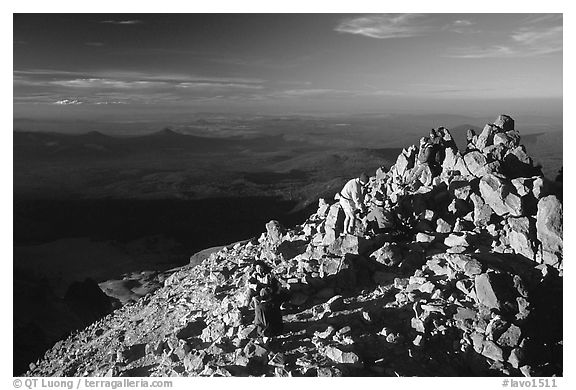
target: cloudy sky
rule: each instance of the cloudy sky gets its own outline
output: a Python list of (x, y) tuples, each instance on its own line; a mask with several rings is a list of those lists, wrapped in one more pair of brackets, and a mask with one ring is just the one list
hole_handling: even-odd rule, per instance
[(93, 117), (121, 112), (127, 115), (156, 115), (160, 113), (237, 112), (271, 114), (388, 111), (444, 111), (477, 107), (484, 102), (519, 102), (530, 100), (547, 101), (554, 109), (562, 106), (562, 14), (307, 14), (190, 14), (186, 15), (70, 14), (41, 15), (15, 14), (13, 44), (14, 115), (21, 118), (54, 114)]

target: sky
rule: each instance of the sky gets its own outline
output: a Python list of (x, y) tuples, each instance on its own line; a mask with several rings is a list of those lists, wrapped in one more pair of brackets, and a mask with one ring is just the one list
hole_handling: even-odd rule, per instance
[(439, 112), (470, 115), (519, 110), (557, 114), (562, 112), (563, 14), (449, 14), (13, 14), (13, 97), (15, 118), (48, 118), (91, 119), (104, 117), (123, 119), (183, 115), (206, 112), (265, 114), (395, 112)]

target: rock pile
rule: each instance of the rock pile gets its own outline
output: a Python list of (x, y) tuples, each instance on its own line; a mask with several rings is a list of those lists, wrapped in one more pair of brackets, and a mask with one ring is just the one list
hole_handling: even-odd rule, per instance
[[(367, 203), (380, 194), (390, 201), (390, 211), (397, 215), (399, 230), (390, 234), (367, 234), (365, 224), (356, 224), (356, 235), (341, 235), (344, 214), (338, 203), (320, 199), (318, 210), (301, 225), (288, 229), (271, 220), (261, 237), (220, 249), (197, 266), (189, 265), (172, 274), (159, 290), (123, 307), (56, 345), (25, 374), (35, 376), (237, 376), (260, 375), (272, 376), (457, 375), (562, 375), (562, 204), (557, 195), (549, 193), (546, 182), (528, 156), (510, 117), (503, 115), (477, 135), (471, 134), (465, 153), (447, 147), (440, 174), (418, 168), (416, 145), (403, 150), (390, 170), (379, 169), (371, 180)], [(250, 310), (243, 307), (246, 280), (255, 259), (270, 263), (289, 299), (283, 306), (285, 332), (268, 344), (256, 343)], [(440, 128), (444, 141), (452, 140), (448, 129)]]

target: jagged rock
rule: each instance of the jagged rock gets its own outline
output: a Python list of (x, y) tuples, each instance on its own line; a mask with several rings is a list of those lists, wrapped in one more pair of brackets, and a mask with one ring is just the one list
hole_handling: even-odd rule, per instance
[(418, 242), (425, 243), (430, 243), (432, 242), (437, 238), (433, 235), (420, 232), (418, 233), (417, 233), (415, 238), (417, 243)]
[(508, 149), (503, 161), (503, 169), (506, 175), (511, 178), (524, 177), (531, 177), (539, 172), (534, 168), (532, 160), (527, 153), (524, 146), (520, 145), (512, 149)]
[(205, 342), (210, 342), (215, 341), (219, 339), (226, 334), (226, 328), (224, 323), (220, 321), (217, 321), (210, 324), (204, 328), (200, 336), (201, 339)]
[(522, 207), (521, 200), (519, 196), (510, 191), (514, 188), (510, 185), (506, 185), (502, 179), (494, 175), (486, 175), (480, 181), (479, 188), (484, 202), (490, 206), (494, 212), (500, 216), (508, 214), (515, 216), (522, 216)]
[(492, 209), (489, 205), (485, 203), (482, 197), (474, 193), (469, 196), (474, 205), (474, 217), (473, 221), (476, 226), (483, 227), (489, 224), (493, 213)]
[(483, 355), (493, 360), (498, 361), (504, 361), (504, 354), (502, 349), (498, 345), (491, 341), (487, 340), (485, 340), (483, 344), (482, 355)]
[(495, 120), (494, 125), (498, 126), (501, 129), (506, 132), (509, 131), (514, 130), (514, 121), (510, 116), (502, 114), (503, 115), (499, 115), (497, 119)]
[(325, 200), (324, 198), (320, 198), (318, 201), (318, 208), (315, 215), (320, 219), (322, 219), (326, 217), (330, 206), (329, 205)]
[(468, 169), (474, 176), (478, 177), (482, 177), (487, 173), (486, 170), (487, 161), (485, 156), (481, 152), (477, 151), (472, 151), (464, 155), (464, 160), (466, 165)]
[(281, 244), (283, 235), (284, 235), (285, 231), (284, 227), (276, 220), (271, 220), (266, 224), (267, 236), (267, 240), (270, 246), (276, 247)]
[(542, 243), (543, 261), (547, 264), (555, 265), (561, 262), (563, 247), (563, 214), (562, 205), (556, 196), (550, 195), (541, 199), (538, 203), (538, 210), (536, 220), (537, 239)]
[(488, 146), (493, 145), (493, 139), (495, 134), (499, 132), (499, 128), (491, 124), (487, 124), (479, 135), (475, 143), (475, 145), (478, 150), (482, 150)]
[(402, 252), (398, 245), (394, 243), (387, 242), (382, 247), (371, 254), (370, 258), (378, 262), (387, 266), (396, 266), (402, 262)]
[(500, 346), (513, 348), (518, 345), (521, 337), (521, 329), (513, 324), (498, 338), (497, 342)]
[(509, 244), (516, 253), (523, 255), (529, 259), (534, 260), (535, 258), (535, 252), (533, 246), (534, 239), (535, 237), (533, 225), (528, 217), (518, 217), (516, 218), (508, 218), (506, 227), (507, 237)]
[(489, 272), (490, 273), (485, 273), (475, 276), (474, 282), (475, 284), (475, 292), (479, 303), (491, 309), (500, 309), (506, 300), (510, 298), (511, 294), (511, 287), (506, 282), (504, 276)]
[(320, 276), (323, 277), (337, 274), (340, 270), (342, 266), (342, 259), (338, 258), (328, 258), (326, 257), (321, 260), (319, 271)]
[(326, 228), (331, 228), (335, 230), (343, 223), (344, 218), (344, 214), (339, 203), (335, 203), (330, 206), (325, 222)]
[(414, 166), (415, 155), (416, 153), (415, 147), (411, 147), (407, 149), (403, 149), (402, 153), (398, 157), (396, 162), (394, 166), (395, 170), (398, 175), (403, 176), (405, 172), (413, 168)]
[(452, 231), (453, 227), (448, 222), (441, 218), (438, 218), (436, 222), (436, 232), (441, 233), (449, 233)]
[(330, 346), (325, 349), (325, 355), (332, 360), (338, 363), (347, 364), (357, 364), (361, 359), (353, 352), (345, 352), (337, 347)]
[(188, 373), (196, 373), (202, 370), (204, 366), (206, 359), (206, 353), (203, 351), (199, 351), (199, 352), (186, 355), (183, 360), (184, 365), (185, 369)]
[(445, 238), (444, 243), (446, 246), (451, 247), (465, 247), (469, 246), (470, 243), (468, 241), (469, 239), (467, 234), (463, 233), (456, 234), (454, 233), (455, 234), (450, 234)]
[(509, 357), (508, 358), (508, 363), (510, 363), (513, 367), (517, 369), (521, 366), (523, 365), (524, 359), (524, 352), (519, 348), (514, 348), (510, 353)]
[(414, 339), (412, 343), (416, 346), (422, 346), (423, 344), (423, 339), (422, 335), (417, 335)]

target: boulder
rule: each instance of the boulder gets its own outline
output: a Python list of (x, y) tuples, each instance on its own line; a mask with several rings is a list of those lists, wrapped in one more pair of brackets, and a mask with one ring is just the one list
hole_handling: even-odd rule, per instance
[(533, 225), (528, 217), (508, 217), (505, 230), (509, 245), (515, 252), (524, 256), (531, 260), (535, 260), (535, 253), (533, 245), (535, 237)]
[(449, 247), (454, 247), (458, 246), (461, 247), (465, 247), (469, 246), (468, 237), (468, 235), (464, 233), (452, 233), (454, 234), (449, 234), (444, 240), (444, 244)]
[(524, 359), (524, 352), (519, 348), (514, 348), (510, 353), (509, 357), (508, 358), (508, 363), (510, 363), (513, 367), (517, 369), (521, 366), (523, 365)]
[(508, 150), (503, 162), (503, 171), (507, 177), (513, 178), (522, 177), (529, 177), (539, 173), (539, 172), (533, 165), (532, 160), (527, 153), (524, 147), (521, 145)]
[(473, 221), (476, 226), (481, 227), (487, 226), (489, 223), (493, 213), (492, 209), (489, 205), (485, 203), (482, 197), (475, 193), (471, 193), (470, 198), (474, 205)]
[(480, 181), (479, 186), (480, 192), (485, 203), (489, 205), (495, 213), (501, 216), (508, 214), (515, 216), (522, 216), (522, 205), (520, 197), (512, 192), (513, 186), (506, 184), (504, 180), (493, 174), (482, 177)]
[(416, 242), (426, 243), (430, 243), (434, 241), (436, 237), (433, 235), (420, 232), (418, 233), (417, 233), (415, 238), (416, 240)]
[(371, 254), (370, 257), (373, 260), (379, 263), (383, 264), (387, 266), (395, 266), (401, 263), (403, 259), (402, 252), (399, 246), (395, 243), (386, 242), (382, 247)]
[(486, 124), (481, 133), (479, 134), (475, 145), (478, 150), (482, 150), (488, 146), (492, 145), (493, 141), (494, 135), (500, 131), (498, 127), (491, 124)]
[(338, 232), (340, 232), (343, 226), (344, 217), (344, 213), (339, 203), (337, 202), (330, 206), (325, 222), (325, 226), (327, 229), (330, 228)]
[(538, 208), (536, 220), (536, 225), (537, 239), (541, 242), (544, 255), (544, 261), (552, 265), (556, 265), (561, 262), (563, 249), (563, 208), (562, 204), (555, 195), (550, 195), (540, 199), (538, 203)]
[(406, 172), (414, 167), (415, 153), (415, 148), (413, 147), (408, 149), (405, 149), (400, 153), (394, 166), (395, 170), (398, 175), (403, 176)]
[(326, 356), (337, 363), (346, 364), (355, 364), (359, 363), (360, 359), (354, 352), (347, 352), (343, 351), (337, 347), (333, 346), (328, 346), (325, 351), (325, 356)]
[(204, 365), (207, 359), (206, 354), (203, 350), (198, 352), (189, 354), (185, 356), (183, 361), (186, 372), (190, 374), (194, 374), (199, 372), (204, 369)]
[(502, 348), (500, 347), (495, 343), (491, 341), (487, 340), (485, 340), (483, 344), (482, 355), (490, 359), (497, 361), (504, 361), (504, 354)]
[(506, 301), (512, 301), (513, 297), (512, 287), (510, 281), (507, 280), (505, 275), (501, 274), (496, 274), (491, 272), (476, 275), (474, 279), (475, 291), (478, 303), (490, 309), (501, 309)]
[(452, 231), (453, 227), (448, 222), (441, 218), (437, 218), (439, 219), (436, 222), (436, 232), (441, 233), (449, 233)]
[(481, 152), (477, 151), (472, 151), (464, 155), (464, 160), (466, 165), (468, 169), (474, 176), (479, 177), (483, 176), (485, 173), (485, 169), (487, 162), (486, 158)]
[(445, 157), (442, 164), (442, 168), (444, 172), (452, 171), (456, 169), (455, 168), (457, 162), (461, 157), (459, 152), (455, 151), (451, 148), (447, 148), (445, 151)]
[(472, 174), (467, 167), (467, 166), (463, 157), (462, 156), (458, 156), (456, 157), (456, 161), (454, 164), (454, 171), (457, 171), (461, 176), (468, 177), (473, 176)]
[(326, 217), (330, 206), (329, 205), (323, 198), (320, 198), (318, 202), (318, 208), (315, 214), (318, 218), (322, 218), (321, 219)]
[(507, 115), (502, 114), (498, 116), (498, 117), (493, 124), (497, 126), (505, 132), (514, 130), (514, 121), (511, 117)]
[(497, 342), (500, 346), (514, 348), (519, 344), (521, 336), (521, 329), (513, 324), (498, 338)]
[(267, 236), (266, 235), (268, 244), (272, 247), (276, 247), (280, 245), (282, 241), (285, 230), (283, 226), (279, 222), (275, 220), (271, 220), (266, 224)]

